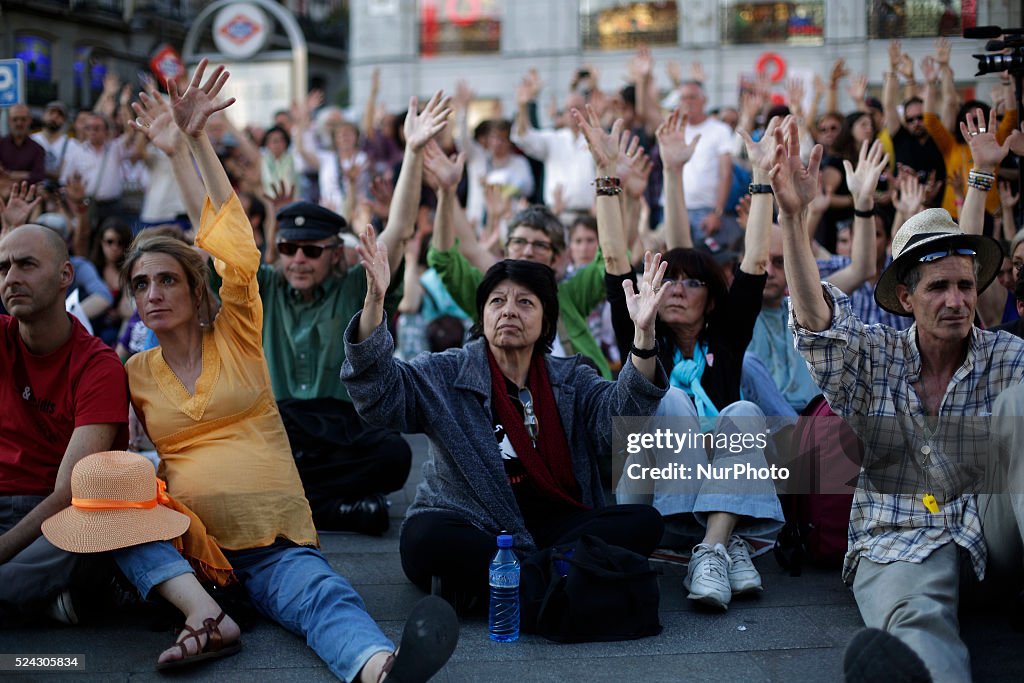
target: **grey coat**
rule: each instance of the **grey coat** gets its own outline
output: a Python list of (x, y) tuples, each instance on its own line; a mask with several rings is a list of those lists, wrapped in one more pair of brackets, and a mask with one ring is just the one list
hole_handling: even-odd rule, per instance
[[(504, 529), (515, 535), (517, 549), (529, 550), (535, 548), (509, 483), (492, 425), (491, 376), (483, 339), (437, 354), (422, 354), (408, 363), (393, 359), (393, 338), (383, 323), (363, 343), (353, 344), (359, 321), (358, 313), (345, 331), (346, 358), (341, 374), (358, 413), (369, 423), (411, 433), (424, 432), (430, 439), (430, 459), (423, 467), (424, 478), (408, 511), (409, 516), (430, 511), (449, 511), (457, 513), (487, 533), (496, 535)], [(561, 358), (546, 356), (547, 369), (569, 446), (574, 475), (580, 488), (582, 502), (594, 508), (605, 505), (597, 465), (597, 457), (610, 457), (613, 416), (650, 416), (669, 386), (662, 365), (658, 364), (658, 385), (652, 384), (627, 360), (616, 382), (605, 380), (577, 357)]]

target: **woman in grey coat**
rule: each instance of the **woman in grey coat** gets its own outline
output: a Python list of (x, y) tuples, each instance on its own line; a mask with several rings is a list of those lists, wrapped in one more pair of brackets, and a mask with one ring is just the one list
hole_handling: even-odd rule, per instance
[(440, 578), (443, 596), (458, 596), (457, 607), (468, 608), (487, 592), (487, 570), (499, 532), (513, 533), (519, 554), (573, 542), (584, 532), (648, 556), (662, 536), (662, 520), (653, 508), (643, 505), (605, 506), (597, 465), (598, 457), (610, 457), (613, 416), (651, 416), (667, 388), (667, 378), (656, 355), (654, 325), (664, 271), (659, 255), (645, 257), (645, 270), (635, 293), (631, 282), (625, 283), (630, 315), (635, 325), (634, 347), (616, 382), (604, 380), (578, 356), (559, 359), (548, 354), (557, 332), (558, 310), (556, 282), (551, 268), (527, 261), (504, 260), (487, 271), (477, 291), (477, 338), (464, 348), (418, 357), (408, 364), (392, 357), (394, 343), (384, 323), (383, 300), (390, 278), (386, 255), (368, 229), (358, 248), (368, 277), (365, 305), (345, 331), (346, 359), (341, 374), (359, 414), (370, 423), (429, 435), (432, 454), (402, 529), (400, 547), (404, 573), (424, 590), (430, 590), (433, 576)]

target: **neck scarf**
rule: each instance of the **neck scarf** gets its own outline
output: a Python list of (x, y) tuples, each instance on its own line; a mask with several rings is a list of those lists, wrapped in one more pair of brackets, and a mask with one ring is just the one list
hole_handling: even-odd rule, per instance
[[(673, 359), (673, 366), (670, 376), (670, 385), (683, 390), (693, 401), (698, 414), (702, 418), (719, 416), (719, 411), (708, 396), (701, 384), (702, 375), (706, 367), (706, 342), (702, 342), (695, 345), (692, 359), (684, 358), (680, 349), (676, 348)], [(705, 421), (701, 420), (703, 426)]]
[(566, 503), (581, 509), (588, 509), (579, 499), (579, 487), (573, 473), (566, 436), (563, 429), (542, 353), (536, 353), (532, 357), (527, 379), (527, 386), (532, 394), (538, 427), (536, 445), (531, 439), (524, 425), (522, 416), (514, 405), (506, 387), (506, 381), (489, 346), (486, 351), (491, 372), (492, 385), (491, 391), (496, 413), (520, 461), (536, 489), (551, 499)]

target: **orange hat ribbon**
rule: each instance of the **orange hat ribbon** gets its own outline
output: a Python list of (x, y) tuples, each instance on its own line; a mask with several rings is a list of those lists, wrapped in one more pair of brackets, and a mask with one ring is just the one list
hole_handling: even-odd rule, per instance
[(161, 497), (167, 498), (165, 493), (166, 487), (166, 483), (162, 479), (157, 479), (157, 483), (158, 489), (156, 497), (147, 501), (130, 501), (109, 499), (87, 498), (72, 498), (71, 505), (76, 508), (94, 510), (133, 509), (150, 509), (154, 508), (159, 504)]

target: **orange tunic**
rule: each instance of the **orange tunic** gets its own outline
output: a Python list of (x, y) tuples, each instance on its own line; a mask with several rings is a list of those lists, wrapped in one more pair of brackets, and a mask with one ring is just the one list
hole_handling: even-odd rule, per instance
[(253, 240), (250, 224), (237, 198), (233, 196), (216, 214), (207, 199), (196, 243), (214, 257), (214, 266), (224, 280), (220, 291), (222, 306), (214, 325), (203, 332), (202, 371), (191, 396), (164, 360), (160, 347), (136, 355), (126, 363), (132, 402), (161, 458), (160, 475), (167, 480), (169, 494), (190, 508), (205, 524), (209, 535), (223, 549), (232, 550), (268, 546), (281, 536), (301, 545), (317, 545), (317, 535), (274, 397), (262, 347), (262, 306), (256, 278), (261, 256)]

